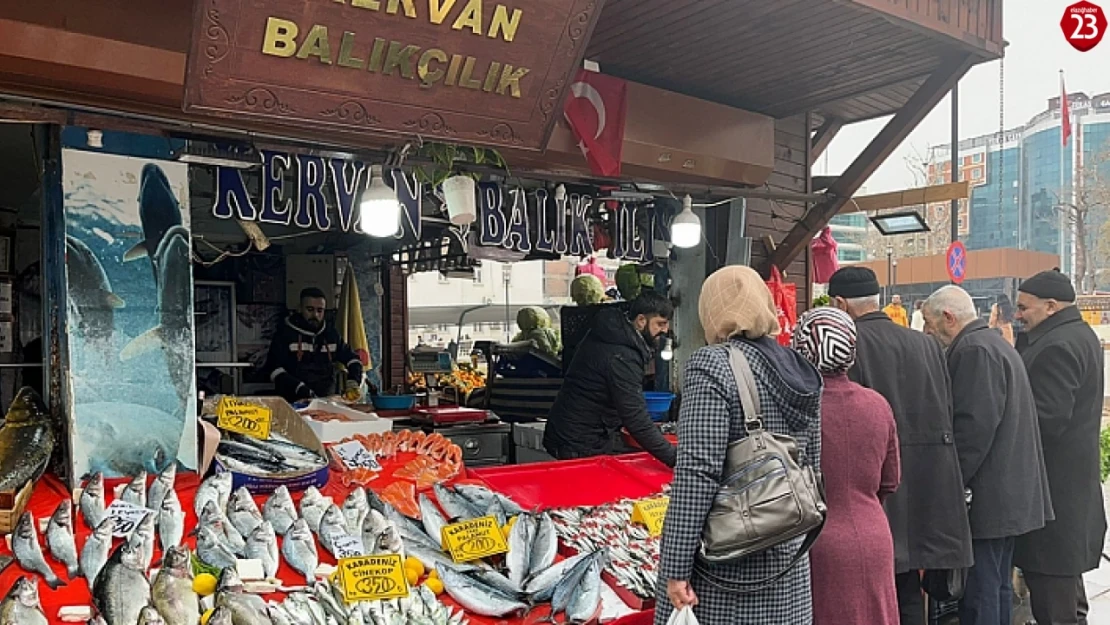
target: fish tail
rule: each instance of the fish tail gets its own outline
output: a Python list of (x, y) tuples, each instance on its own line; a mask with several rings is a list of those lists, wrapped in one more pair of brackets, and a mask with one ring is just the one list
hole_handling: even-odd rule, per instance
[(80, 576), (79, 566), (75, 565), (70, 565), (72, 566), (67, 567), (67, 574), (70, 581), (71, 581)]
[(53, 574), (49, 576), (44, 576), (44, 580), (47, 584), (52, 590), (56, 590), (61, 587), (66, 585), (66, 582), (62, 580), (57, 576)]

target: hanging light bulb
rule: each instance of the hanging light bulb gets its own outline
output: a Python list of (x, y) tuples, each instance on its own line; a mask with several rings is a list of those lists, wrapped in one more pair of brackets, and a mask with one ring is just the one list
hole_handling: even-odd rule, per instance
[(371, 177), (369, 186), (363, 192), (360, 207), (360, 221), (363, 232), (371, 236), (381, 238), (393, 236), (398, 230), (401, 212), (401, 206), (396, 196), (395, 191), (386, 184), (382, 176), (382, 167), (374, 164), (371, 168)]
[(691, 248), (697, 245), (701, 239), (701, 225), (699, 217), (692, 211), (692, 198), (687, 194), (683, 199), (683, 210), (674, 217), (671, 226), (671, 242), (673, 246), (680, 248)]
[(670, 361), (673, 357), (673, 339), (670, 337), (665, 337), (662, 348), (660, 352), (660, 358), (665, 361)]

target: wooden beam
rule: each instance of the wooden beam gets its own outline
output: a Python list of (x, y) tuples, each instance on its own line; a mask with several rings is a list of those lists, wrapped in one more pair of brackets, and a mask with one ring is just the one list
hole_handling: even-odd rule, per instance
[(829, 198), (811, 207), (780, 243), (770, 257), (769, 262), (783, 269), (806, 248), (815, 233), (824, 228), (875, 171), (890, 155), (931, 110), (937, 105), (974, 63), (975, 59), (972, 55), (965, 55), (947, 60), (929, 77), (907, 102), (882, 129), (829, 189)]
[(957, 182), (878, 194), (854, 197), (840, 208), (840, 214), (859, 212), (873, 212), (896, 208), (920, 206), (938, 202), (948, 202), (955, 199), (967, 199), (970, 195), (970, 181)]
[(810, 164), (816, 161), (828, 146), (838, 133), (844, 124), (842, 120), (830, 116), (825, 121), (817, 130), (811, 140), (810, 159)]

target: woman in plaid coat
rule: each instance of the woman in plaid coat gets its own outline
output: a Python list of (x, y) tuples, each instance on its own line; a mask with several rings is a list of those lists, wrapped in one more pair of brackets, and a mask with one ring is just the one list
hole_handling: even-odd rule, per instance
[[(705, 281), (699, 301), (699, 313), (709, 346), (696, 351), (686, 363), (679, 423), (677, 463), (670, 504), (663, 531), (655, 625), (665, 624), (674, 608), (691, 605), (701, 625), (811, 625), (813, 617), (808, 557), (804, 559), (780, 580), (767, 588), (743, 594), (725, 589), (699, 575), (694, 566), (704, 523), (719, 486), (728, 444), (746, 435), (735, 378), (730, 365), (726, 341), (742, 349), (752, 367), (765, 429), (794, 436), (807, 462), (820, 469), (820, 398), (823, 383), (817, 369), (795, 352), (779, 345), (772, 337), (780, 332), (775, 307), (763, 280), (750, 267), (732, 266), (719, 270)], [(785, 569), (803, 541), (801, 537), (726, 565), (709, 565), (712, 576), (743, 584), (765, 579)]]

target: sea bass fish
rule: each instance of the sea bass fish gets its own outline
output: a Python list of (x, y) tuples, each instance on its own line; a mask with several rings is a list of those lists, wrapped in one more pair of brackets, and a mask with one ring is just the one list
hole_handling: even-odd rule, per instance
[(107, 562), (112, 542), (112, 535), (113, 523), (112, 519), (104, 519), (96, 529), (86, 540), (82, 548), (80, 556), (80, 564), (81, 572), (88, 582), (89, 588), (93, 587), (99, 573)]
[(79, 508), (86, 525), (91, 531), (99, 527), (105, 516), (106, 507), (103, 474), (95, 473), (87, 482), (81, 494), (79, 501)]
[(188, 550), (182, 547), (172, 546), (166, 550), (161, 568), (155, 578), (151, 595), (152, 603), (166, 621), (166, 625), (197, 625), (200, 617), (198, 596), (193, 590), (191, 560)]
[(198, 557), (207, 564), (221, 569), (236, 566), (236, 554), (225, 543), (222, 534), (212, 527), (203, 526), (198, 528), (197, 532), (196, 548)]
[(55, 435), (50, 416), (38, 394), (29, 387), (23, 387), (13, 400), (6, 414), (4, 424), (0, 429), (0, 491), (19, 491), (27, 482), (35, 480), (42, 475), (54, 449)]
[(295, 570), (304, 575), (309, 586), (315, 582), (315, 571), (319, 563), (319, 558), (314, 538), (304, 519), (298, 519), (292, 525), (282, 541), (281, 551), (287, 563)]
[(251, 494), (245, 487), (239, 487), (232, 495), (228, 504), (227, 517), (235, 529), (244, 537), (249, 536), (263, 521), (262, 514)]
[(61, 502), (49, 520), (46, 532), (46, 542), (48, 550), (54, 559), (66, 566), (69, 579), (71, 580), (79, 574), (79, 565), (73, 527), (72, 504), (71, 500), (67, 498)]
[(343, 503), (342, 509), (345, 516), (346, 524), (350, 532), (355, 533), (360, 532), (366, 517), (369, 513), (370, 507), (366, 497), (365, 489), (359, 485), (350, 493)]
[(229, 471), (211, 476), (203, 481), (196, 492), (194, 500), (194, 512), (199, 518), (209, 501), (215, 502), (220, 510), (226, 509), (232, 490), (232, 475)]
[(128, 542), (138, 550), (140, 566), (144, 572), (150, 568), (153, 558), (155, 538), (155, 528), (157, 515), (153, 513), (147, 513), (128, 537)]
[(499, 592), (472, 578), (457, 571), (449, 566), (440, 565), (436, 568), (447, 592), (459, 605), (468, 611), (480, 615), (500, 618), (510, 616), (520, 616), (528, 610), (528, 606), (523, 602), (505, 597)]
[(20, 577), (11, 587), (4, 598), (0, 603), (0, 625), (47, 625), (48, 621), (40, 603), (37, 586), (33, 578), (25, 577)]
[(133, 504), (139, 507), (146, 507), (147, 473), (141, 470), (129, 483), (120, 495), (120, 499), (125, 502)]
[(150, 485), (147, 496), (147, 507), (155, 511), (160, 510), (162, 501), (168, 491), (173, 491), (176, 478), (176, 470), (177, 466), (176, 462), (171, 462), (158, 476)]
[(279, 564), (279, 553), (276, 533), (269, 522), (263, 521), (249, 534), (246, 540), (245, 557), (249, 559), (258, 559), (262, 564), (265, 576), (271, 578), (275, 577)]
[(160, 541), (163, 551), (167, 551), (171, 547), (179, 546), (184, 538), (185, 520), (185, 513), (174, 490), (170, 489), (164, 493), (157, 515), (157, 527)]
[(12, 551), (17, 561), (24, 570), (40, 574), (51, 589), (56, 589), (65, 584), (53, 571), (46, 562), (38, 538), (38, 534), (33, 516), (28, 512), (24, 512), (17, 524), (12, 540)]
[(109, 625), (137, 623), (142, 608), (151, 602), (151, 588), (140, 561), (141, 553), (128, 541), (124, 541), (112, 554), (97, 578), (92, 594), (93, 604)]
[(223, 537), (224, 542), (235, 554), (242, 554), (245, 547), (245, 539), (232, 525), (222, 510), (218, 508), (216, 502), (209, 502), (202, 511), (198, 521), (198, 527), (210, 527), (216, 529)]

